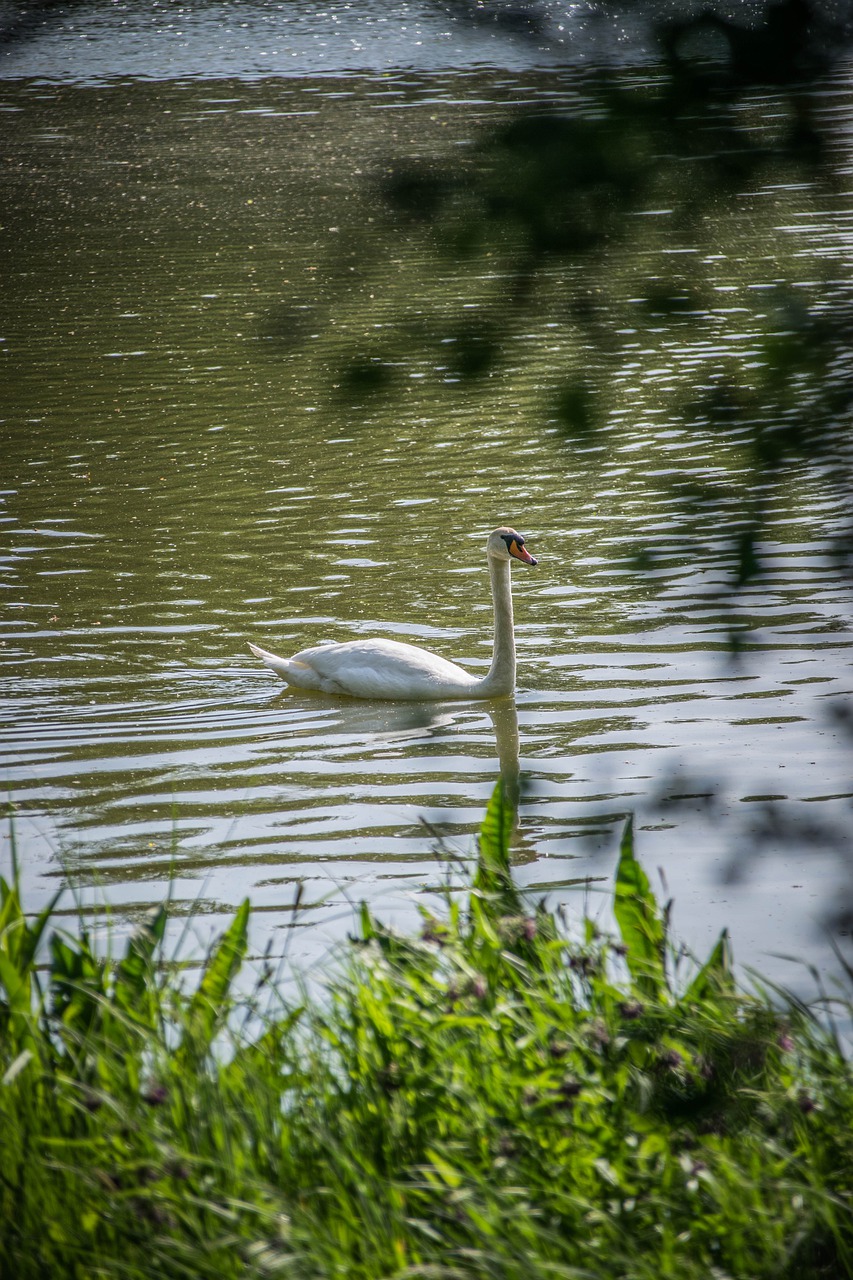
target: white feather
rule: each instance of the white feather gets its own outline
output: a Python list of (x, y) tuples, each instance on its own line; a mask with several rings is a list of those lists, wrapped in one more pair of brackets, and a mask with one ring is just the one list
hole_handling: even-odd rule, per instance
[(524, 540), (510, 527), (494, 530), (486, 547), (495, 613), (495, 632), (492, 664), (486, 677), (475, 677), (456, 664), (419, 646), (381, 638), (326, 644), (303, 650), (286, 660), (250, 643), (250, 650), (292, 687), (370, 699), (423, 700), (500, 697), (513, 692), (515, 680), (515, 650), (509, 563), (511, 556), (527, 564), (537, 563), (524, 548)]

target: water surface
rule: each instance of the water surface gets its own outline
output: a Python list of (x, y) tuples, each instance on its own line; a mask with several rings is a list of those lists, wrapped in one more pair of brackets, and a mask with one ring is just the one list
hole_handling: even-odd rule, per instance
[[(308, 964), (352, 926), (352, 904), (366, 897), (385, 918), (407, 923), (442, 883), (447, 855), (465, 857), (498, 771), (519, 771), (523, 786), (516, 854), (519, 883), (603, 913), (624, 817), (636, 813), (640, 853), (653, 878), (662, 868), (679, 932), (700, 952), (728, 924), (740, 959), (792, 981), (777, 951), (828, 964), (830, 952), (817, 924), (839, 884), (835, 852), (812, 849), (814, 828), (848, 827), (853, 788), (839, 708), (850, 694), (850, 590), (825, 545), (846, 516), (837, 490), (803, 465), (768, 489), (767, 573), (744, 594), (737, 620), (747, 639), (740, 661), (730, 659), (731, 612), (720, 593), (734, 573), (723, 510), (685, 509), (676, 492), (684, 478), (722, 486), (735, 522), (743, 505), (741, 440), (687, 430), (671, 393), (680, 380), (755, 357), (755, 298), (785, 276), (812, 301), (849, 288), (850, 197), (773, 176), (688, 250), (701, 257), (711, 298), (697, 328), (675, 335), (612, 316), (621, 358), (606, 429), (587, 444), (570, 446), (547, 409), (582, 338), (558, 304), (561, 281), (555, 268), (552, 307), (505, 336), (511, 356), (485, 381), (461, 381), (452, 356), (459, 310), (485, 308), (502, 287), (500, 263), (459, 268), (436, 252), (422, 228), (393, 224), (376, 191), (399, 155), (461, 156), (483, 126), (532, 103), (576, 107), (586, 92), (583, 73), (486, 69), (419, 76), (416, 72), (329, 78), (56, 84), (10, 79), (2, 88), (4, 192), (0, 367), (3, 371), (3, 773), (16, 806), (14, 830), (32, 905), (63, 880), (134, 915), (167, 892), (213, 927), (248, 893), (256, 906), (254, 946), (284, 948), (297, 884), (307, 887), (292, 948)], [(350, 702), (286, 691), (248, 655), (247, 638), (283, 653), (315, 642), (378, 634), (425, 644), (479, 672), (488, 667), (491, 617), (483, 550), (489, 529), (507, 521), (523, 530), (540, 566), (514, 574), (520, 684), (514, 704), (406, 706)], [(647, 210), (642, 270), (659, 270), (682, 246), (665, 207)], [(354, 357), (388, 370), (389, 394), (358, 396), (341, 386)], [(853, 106), (842, 81), (825, 86), (843, 170)], [(772, 129), (777, 103), (765, 92), (750, 103), (759, 126)], [(637, 572), (639, 547), (655, 552), (651, 576)], [(758, 830), (766, 836), (759, 858), (746, 858)], [(737, 885), (720, 878), (734, 864), (745, 873)], [(623, 271), (639, 270), (635, 246)]]

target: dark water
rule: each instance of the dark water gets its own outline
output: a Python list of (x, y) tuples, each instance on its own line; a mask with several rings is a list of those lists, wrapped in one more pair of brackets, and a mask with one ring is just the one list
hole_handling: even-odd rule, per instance
[[(728, 649), (731, 616), (719, 593), (733, 572), (720, 512), (684, 511), (672, 483), (685, 477), (725, 487), (733, 522), (743, 506), (743, 453), (737, 436), (686, 431), (670, 392), (708, 367), (751, 359), (757, 297), (784, 273), (810, 299), (849, 289), (851, 198), (773, 175), (692, 247), (677, 243), (667, 206), (647, 209), (640, 252), (647, 264), (666, 264), (675, 252), (701, 254), (711, 299), (696, 328), (656, 335), (613, 316), (621, 357), (607, 429), (587, 445), (570, 449), (546, 410), (579, 335), (557, 305), (505, 337), (512, 356), (494, 376), (469, 387), (446, 358), (459, 308), (482, 309), (501, 288), (501, 265), (443, 260), (420, 230), (391, 228), (375, 191), (395, 155), (462, 155), (482, 127), (529, 103), (582, 103), (585, 74), (536, 68), (264, 78), (110, 82), (92, 66), (84, 9), (80, 83), (41, 83), (69, 36), (47, 33), (6, 60), (0, 104), (4, 167), (0, 367), (3, 373), (3, 775), (16, 806), (14, 832), (33, 905), (65, 878), (88, 900), (112, 902), (132, 915), (170, 890), (180, 909), (195, 902), (202, 934), (248, 893), (257, 907), (254, 944), (282, 947), (298, 882), (308, 889), (291, 947), (307, 965), (352, 925), (352, 904), (366, 897), (386, 919), (407, 921), (443, 879), (434, 830), (465, 857), (498, 771), (520, 769), (523, 791), (517, 847), (518, 881), (603, 912), (624, 816), (636, 813), (640, 852), (652, 876), (663, 869), (679, 932), (700, 952), (729, 924), (739, 959), (793, 982), (777, 951), (828, 965), (830, 949), (817, 924), (839, 885), (837, 850), (813, 850), (813, 827), (849, 828), (852, 793), (849, 744), (833, 711), (850, 696), (850, 590), (824, 547), (845, 516), (838, 491), (806, 467), (781, 475), (768, 492), (767, 572), (743, 596), (748, 648), (735, 665)], [(398, 706), (338, 701), (284, 691), (247, 653), (247, 638), (284, 653), (319, 640), (381, 634), (423, 643), (479, 671), (489, 663), (490, 617), (483, 549), (489, 529), (508, 520), (525, 531), (540, 567), (515, 577), (520, 686), (514, 705)], [(353, 353), (379, 352), (393, 374), (393, 396), (342, 397), (339, 379)], [(845, 169), (853, 103), (841, 78), (823, 86), (839, 173)], [(778, 102), (767, 92), (748, 103), (758, 126), (773, 130)], [(638, 545), (655, 550), (652, 579), (636, 572)], [(734, 863), (745, 873), (736, 886), (720, 878)], [(412, 340), (421, 317), (430, 342)]]

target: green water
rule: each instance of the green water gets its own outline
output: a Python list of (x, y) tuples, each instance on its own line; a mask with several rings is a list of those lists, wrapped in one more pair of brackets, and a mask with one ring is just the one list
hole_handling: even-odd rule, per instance
[[(734, 433), (685, 429), (682, 392), (711, 371), (760, 366), (759, 330), (781, 280), (810, 302), (849, 290), (850, 197), (777, 170), (684, 229), (665, 190), (609, 254), (598, 329), (578, 325), (565, 303), (569, 267), (551, 264), (534, 307), (501, 318), (501, 360), (473, 379), (460, 366), (460, 346), (507, 292), (513, 236), (459, 263), (422, 220), (394, 216), (379, 192), (404, 155), (439, 165), (466, 164), (480, 131), (528, 105), (584, 105), (585, 77), (476, 72), (265, 82), (119, 83), (91, 88), (8, 81), (0, 92), (4, 195), (2, 212), (3, 560), (4, 777), (16, 805), (15, 833), (34, 901), (62, 878), (133, 913), (161, 897), (170, 874), (179, 908), (194, 902), (217, 923), (247, 891), (258, 907), (255, 943), (282, 945), (298, 880), (309, 888), (296, 936), (307, 962), (351, 925), (351, 904), (366, 896), (385, 917), (406, 917), (442, 879), (434, 831), (465, 855), (498, 769), (520, 770), (524, 790), (517, 845), (521, 883), (553, 886), (571, 903), (611, 874), (623, 816), (638, 813), (640, 855), (665, 871), (680, 928), (700, 951), (723, 924), (731, 925), (739, 957), (772, 969), (768, 951), (826, 957), (815, 924), (838, 882), (835, 855), (786, 838), (807, 820), (848, 823), (852, 790), (843, 731), (829, 713), (850, 690), (849, 590), (824, 547), (844, 517), (837, 490), (804, 466), (770, 485), (767, 571), (741, 603), (751, 651), (733, 666), (727, 645), (732, 618), (717, 590), (732, 578), (726, 526), (742, 516), (747, 482), (744, 442)], [(489, 665), (491, 617), (483, 552), (487, 531), (508, 520), (524, 531), (540, 567), (515, 577), (520, 686), (514, 707), (364, 705), (286, 692), (248, 655), (247, 638), (284, 654), (320, 640), (380, 634), (422, 643), (478, 671)], [(640, 281), (685, 279), (684, 258), (701, 279), (702, 312), (682, 328), (651, 319), (632, 302)], [(568, 443), (554, 407), (569, 370), (582, 367), (603, 408), (605, 427), (586, 441)], [(765, 854), (736, 888), (719, 880), (759, 828), (771, 830)], [(779, 103), (762, 93), (748, 103), (753, 129), (774, 133)], [(684, 506), (678, 488), (691, 480), (720, 491), (714, 509)], [(842, 132), (852, 106), (844, 88), (829, 86), (826, 109)], [(651, 579), (636, 569), (653, 551)]]

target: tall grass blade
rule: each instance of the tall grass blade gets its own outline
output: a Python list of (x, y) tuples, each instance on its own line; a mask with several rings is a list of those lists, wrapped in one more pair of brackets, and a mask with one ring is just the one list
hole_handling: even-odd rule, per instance
[(506, 795), (503, 783), (500, 779), (493, 790), (478, 837), (478, 862), (473, 884), (474, 889), (494, 899), (499, 914), (507, 914), (521, 911), (521, 901), (512, 879), (510, 865), (510, 845), (515, 816), (514, 810)]
[(209, 958), (199, 985), (190, 1001), (186, 1016), (185, 1033), (181, 1048), (183, 1054), (190, 1053), (195, 1056), (207, 1052), (226, 1008), (232, 982), (241, 966), (247, 946), (250, 903), (246, 898), (238, 909), (232, 921)]
[(629, 970), (638, 988), (649, 996), (658, 997), (666, 987), (664, 959), (665, 929), (663, 920), (647, 877), (634, 853), (633, 820), (629, 817), (625, 825), (621, 842), (615, 884), (613, 908), (623, 943), (627, 950), (626, 958)]
[(688, 1002), (705, 1000), (721, 994), (734, 994), (735, 988), (732, 952), (728, 929), (724, 928), (706, 962), (695, 976), (684, 994), (684, 999)]

